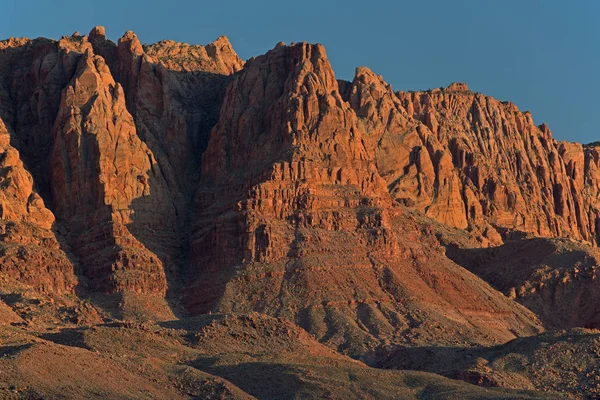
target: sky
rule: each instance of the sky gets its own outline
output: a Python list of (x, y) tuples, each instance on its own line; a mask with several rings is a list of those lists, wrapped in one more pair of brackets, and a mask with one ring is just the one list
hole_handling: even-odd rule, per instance
[(594, 0), (395, 0), (306, 0), (302, 1), (242, 0), (219, 1), (147, 0), (78, 0), (2, 0), (3, 5), (0, 17), (0, 40), (13, 36), (59, 38), (77, 31), (87, 34), (94, 25), (105, 25), (109, 39), (116, 41), (126, 30), (133, 30), (144, 44), (168, 39), (195, 44), (207, 44), (223, 34), (228, 37), (237, 53), (244, 59), (263, 54), (281, 41), (323, 43), (338, 79), (352, 80), (356, 66), (365, 65), (381, 76), (396, 90), (420, 90), (443, 86), (455, 81), (467, 82), (471, 90), (515, 103), (523, 111), (530, 110), (537, 124), (547, 122), (557, 139), (586, 143), (600, 140), (600, 34), (600, 1)]

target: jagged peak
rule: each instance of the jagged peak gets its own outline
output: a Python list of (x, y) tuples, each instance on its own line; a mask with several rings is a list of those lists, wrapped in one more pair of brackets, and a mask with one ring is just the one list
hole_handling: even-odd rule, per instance
[(231, 43), (227, 36), (222, 35), (212, 42), (205, 46), (208, 54), (212, 57), (216, 57), (218, 52), (222, 52), (229, 53), (229, 55), (240, 61), (238, 62), (242, 64), (244, 63), (238, 56), (236, 52), (235, 52)]
[(544, 133), (549, 133), (551, 132), (549, 127), (545, 122), (541, 124), (537, 127)]
[(143, 48), (136, 34), (133, 31), (129, 30), (118, 40), (118, 47), (120, 52), (122, 49), (126, 49), (135, 54), (136, 55), (142, 55), (144, 52)]
[(355, 77), (358, 76), (366, 75), (375, 76), (379, 76), (373, 72), (369, 67), (363, 66), (357, 66), (355, 70)]
[(292, 42), (288, 45), (281, 41), (276, 44), (273, 49), (266, 53), (268, 54), (271, 52), (276, 50), (281, 51), (291, 51), (291, 49), (302, 49), (308, 52), (307, 54), (312, 54), (312, 51), (315, 51), (315, 53), (324, 58), (327, 58), (326, 49), (322, 44), (318, 43), (310, 43), (306, 41), (298, 42)]
[(268, 51), (265, 55), (258, 57), (254, 60), (258, 60), (266, 58), (279, 57), (281, 53), (285, 53), (285, 57), (287, 58), (288, 67), (298, 67), (302, 66), (303, 61), (307, 61), (316, 66), (319, 64), (323, 64), (326, 68), (317, 68), (316, 72), (324, 72), (333, 77), (334, 73), (328, 58), (325, 47), (319, 43), (309, 43), (305, 41), (303, 42), (294, 42), (289, 45), (286, 45), (281, 42), (276, 45), (272, 50)]
[(374, 72), (369, 68), (365, 66), (358, 66), (355, 71), (355, 76), (353, 82), (353, 84), (360, 82), (364, 84), (374, 84), (379, 86), (383, 86), (387, 89), (391, 90), (391, 85), (384, 80), (383, 76), (379, 75)]
[(295, 42), (288, 45), (279, 43), (265, 54), (251, 59), (247, 61), (245, 69), (256, 67), (262, 69), (265, 64), (277, 63), (286, 79), (293, 78), (288, 82), (297, 86), (294, 88), (287, 88), (288, 91), (294, 91), (306, 83), (303, 79), (310, 73), (317, 77), (318, 84), (324, 88), (327, 93), (337, 91), (338, 85), (333, 69), (328, 59), (325, 47), (321, 44), (314, 44), (306, 42)]
[(185, 42), (180, 42), (175, 40), (169, 39), (164, 39), (154, 43), (144, 45), (144, 49), (152, 49), (162, 47), (178, 47), (201, 48), (205, 48), (212, 45), (220, 49), (229, 48), (227, 49), (233, 51), (233, 47), (230, 41), (227, 36), (222, 35), (213, 41), (205, 45), (199, 44), (192, 44)]
[(452, 91), (464, 92), (468, 92), (470, 91), (468, 86), (466, 83), (462, 82), (452, 82), (447, 88), (447, 90)]
[(23, 37), (10, 37), (6, 39), (1, 41), (0, 42), (0, 50), (1, 50), (12, 47), (16, 47), (25, 45), (30, 44), (33, 42), (31, 39)]
[(483, 95), (480, 93), (476, 93), (470, 90), (467, 84), (463, 82), (453, 82), (446, 87), (442, 86), (424, 90), (408, 90), (404, 91), (402, 90), (397, 93), (402, 94), (402, 93), (419, 94), (436, 94), (453, 93), (458, 94), (462, 93), (464, 94), (468, 94)]
[(228, 37), (224, 35), (220, 35), (216, 40), (214, 40), (211, 44), (215, 45), (226, 46), (232, 47), (231, 43)]
[(143, 46), (143, 51), (154, 60), (168, 69), (175, 70), (185, 70), (189, 71), (200, 70), (229, 75), (242, 69), (244, 65), (244, 61), (237, 55), (226, 36), (221, 36), (214, 41), (206, 45), (192, 44), (170, 40), (164, 40)]
[(58, 48), (67, 54), (71, 52), (77, 52), (75, 53), (85, 54), (87, 50), (93, 51), (92, 46), (89, 42), (87, 36), (63, 36), (58, 43)]
[(105, 40), (106, 38), (106, 31), (104, 26), (96, 26), (91, 29), (91, 30), (88, 35), (88, 36), (90, 40), (101, 39)]
[(132, 40), (137, 39), (137, 35), (131, 30), (127, 30), (123, 35), (121, 39), (124, 40)]
[(355, 70), (354, 81), (361, 81), (363, 82), (376, 80), (377, 81), (383, 81), (382, 77), (376, 74), (369, 68), (365, 66), (358, 66)]

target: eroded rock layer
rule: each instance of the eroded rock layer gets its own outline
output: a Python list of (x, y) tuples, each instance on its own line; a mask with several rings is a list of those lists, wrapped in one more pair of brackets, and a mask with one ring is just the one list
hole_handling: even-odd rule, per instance
[(508, 297), (514, 299), (536, 313), (547, 327), (563, 329), (575, 327), (600, 328), (600, 305), (598, 301), (598, 284), (600, 260), (600, 249), (565, 239), (534, 238), (510, 242), (494, 248), (470, 248), (450, 247), (447, 253), (450, 257), (503, 292)]
[(24, 167), (18, 151), (10, 143), (10, 135), (0, 118), (0, 272), (45, 292), (72, 293), (77, 282), (73, 265), (61, 247), (55, 234), (52, 230), (55, 218), (52, 212), (46, 208), (43, 200), (35, 190), (32, 176)]

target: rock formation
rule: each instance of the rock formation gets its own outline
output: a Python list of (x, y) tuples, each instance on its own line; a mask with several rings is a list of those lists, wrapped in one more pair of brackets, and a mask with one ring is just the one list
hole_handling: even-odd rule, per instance
[(52, 230), (55, 218), (52, 212), (46, 208), (43, 200), (34, 189), (32, 176), (24, 167), (18, 151), (10, 143), (10, 135), (0, 118), (0, 272), (45, 292), (72, 293), (77, 282), (72, 264), (63, 250)]
[[(125, 96), (121, 86), (113, 80), (110, 71), (103, 58), (93, 55), (90, 44), (85, 42), (85, 46), (77, 56), (73, 76), (68, 85), (63, 91), (54, 129), (54, 140), (51, 155), (51, 177), (52, 197), (56, 214), (65, 222), (65, 227), (84, 266), (86, 276), (92, 279), (92, 284), (96, 289), (110, 291), (127, 290), (164, 293), (166, 289), (165, 275), (160, 260), (151, 253), (130, 234), (126, 226), (132, 220), (135, 210), (131, 205), (135, 200), (150, 196), (149, 175), (161, 176), (152, 154), (136, 134), (134, 122), (125, 105)], [(152, 190), (160, 193), (161, 185), (155, 185)]]
[[(193, 284), (188, 290), (186, 306), (195, 314), (209, 311), (238, 312), (256, 311), (289, 318), (325, 342), (354, 354), (360, 354), (376, 345), (398, 341), (412, 343), (431, 339), (433, 331), (444, 332), (446, 343), (500, 341), (538, 329), (532, 315), (510, 303), (446, 258), (434, 239), (421, 236), (416, 221), (411, 221), (393, 202), (379, 173), (369, 138), (362, 133), (357, 116), (338, 92), (338, 85), (322, 45), (300, 44), (279, 46), (265, 55), (249, 61), (228, 87), (218, 123), (213, 130), (202, 163), (202, 189), (197, 195), (195, 223), (192, 235), (190, 274)], [(494, 332), (486, 328), (491, 324), (495, 326)]]
[[(422, 139), (434, 164), (436, 193), (445, 196), (450, 192), (456, 192), (432, 213), (426, 204), (425, 212), (444, 223), (473, 230), (483, 230), (483, 235), (497, 242), (494, 230), (504, 238), (510, 237), (510, 232), (523, 232), (531, 235), (547, 237), (570, 237), (594, 244), (598, 243), (598, 160), (598, 149), (583, 149), (581, 145), (555, 141), (545, 123), (536, 127), (529, 112), (522, 113), (511, 102), (501, 102), (481, 94), (470, 92), (465, 84), (452, 84), (448, 88), (419, 93), (397, 93), (402, 105), (410, 114), (428, 127), (433, 137)], [(412, 199), (408, 196), (399, 196), (399, 200), (409, 204)], [(446, 189), (440, 186), (441, 182), (452, 182)], [(435, 141), (442, 144), (442, 150), (437, 150)]]
[[(249, 399), (253, 393), (326, 393), (339, 382), (326, 379), (310, 390), (258, 386), (237, 375), (290, 368), (292, 379), (326, 369), (343, 375), (342, 383), (359, 376), (363, 386), (375, 373), (343, 352), (370, 364), (447, 372), (420, 364), (415, 358), (479, 354), (495, 361), (491, 367), (470, 359), (455, 368), (452, 377), (478, 383), (539, 391), (547, 382), (531, 371), (544, 353), (519, 356), (529, 371), (510, 372), (511, 346), (484, 348), (554, 328), (600, 327), (596, 297), (600, 213), (600, 147), (555, 141), (546, 124), (535, 126), (531, 115), (512, 104), (471, 92), (463, 82), (424, 92), (396, 92), (375, 72), (360, 66), (351, 82), (336, 79), (323, 45), (278, 43), (274, 49), (244, 63), (224, 36), (205, 46), (168, 41), (145, 45), (129, 30), (115, 44), (99, 26), (86, 35), (74, 34), (57, 40), (13, 38), (0, 42), (0, 326), (5, 358), (5, 382), (25, 381), (47, 393), (58, 393), (55, 384), (35, 380), (48, 369), (20, 368), (37, 354), (50, 357), (43, 341), (85, 347), (74, 352), (60, 346), (61, 358), (82, 366), (96, 349), (128, 356), (104, 365), (116, 376), (138, 364), (137, 355), (149, 354), (148, 369), (130, 376), (151, 392), (187, 397), (200, 393)], [(409, 373), (426, 394), (450, 384), (437, 376)], [(394, 384), (365, 392), (397, 397), (398, 380), (405, 374), (385, 374)], [(546, 398), (529, 392), (477, 391), (506, 398)], [(82, 380), (98, 391), (97, 374), (86, 367)], [(296, 354), (319, 350), (323, 366)], [(581, 380), (581, 373), (568, 391), (597, 387)], [(547, 334), (563, 347), (573, 334)], [(587, 330), (580, 335), (590, 349), (597, 344)], [(554, 394), (570, 380), (562, 376), (552, 388)], [(537, 346), (536, 337), (512, 343)], [(21, 397), (44, 397), (23, 388)], [(106, 393), (131, 393), (116, 386)], [(67, 385), (65, 393), (84, 393)], [(20, 391), (0, 386), (0, 393)]]
[[(75, 35), (64, 37), (59, 42), (43, 39), (9, 39), (1, 44), (0, 63), (1, 79), (0, 115), (7, 123), (12, 135), (6, 134), (6, 143), (13, 143), (21, 152), (11, 147), (5, 161), (18, 164), (31, 182), (9, 188), (0, 195), (20, 198), (23, 207), (28, 204), (28, 215), (23, 215), (22, 209), (4, 207), (2, 220), (43, 219), (43, 229), (58, 231), (65, 238), (63, 247), (72, 249), (71, 259), (77, 265), (91, 290), (103, 292), (128, 291), (165, 295), (168, 275), (177, 283), (179, 269), (184, 267), (186, 240), (183, 236), (201, 153), (208, 140), (208, 132), (214, 123), (224, 93), (227, 76), (244, 66), (224, 36), (207, 46), (193, 46), (167, 41), (147, 46), (148, 56), (133, 32), (127, 32), (117, 45), (107, 39), (104, 27), (95, 27), (88, 36)], [(36, 214), (36, 208), (44, 203), (33, 189), (33, 180), (52, 212), (44, 208)]]
[(347, 96), (369, 138), (378, 163), (378, 168), (394, 199), (445, 224), (475, 232), (484, 244), (497, 244), (517, 233), (548, 237), (573, 237), (593, 244), (597, 244), (598, 199), (597, 189), (598, 149), (583, 149), (581, 145), (555, 141), (546, 125), (535, 126), (529, 112), (522, 113), (512, 104), (471, 92), (464, 83), (455, 83), (446, 88), (414, 93), (393, 92), (383, 79), (362, 66), (357, 72)]
[[(2, 204), (4, 271), (47, 290), (119, 293), (123, 304), (130, 293), (170, 300), (174, 309), (190, 313), (255, 311), (290, 319), (329, 345), (360, 356), (391, 343), (488, 344), (542, 330), (534, 315), (446, 257), (445, 250), (420, 217), (430, 218), (451, 228), (465, 229), (482, 247), (500, 244), (521, 234), (554, 237), (567, 235), (592, 243), (596, 242), (598, 149), (554, 141), (546, 125), (535, 127), (529, 114), (518, 111), (515, 106), (470, 92), (464, 83), (421, 93), (397, 93), (369, 68), (359, 67), (352, 82), (337, 81), (322, 45), (279, 43), (271, 52), (243, 63), (224, 36), (205, 46), (164, 41), (146, 46), (129, 30), (114, 44), (98, 26), (86, 36), (74, 35), (57, 40), (10, 39), (0, 43), (0, 116), (5, 124), (1, 161), (4, 165), (0, 198)], [(19, 262), (25, 252), (17, 246), (33, 242), (49, 265)]]
[(491, 284), (510, 298), (514, 299), (536, 313), (548, 328), (564, 329), (573, 327), (600, 328), (600, 305), (597, 300), (600, 258), (600, 250), (571, 240), (559, 239), (535, 238), (509, 242), (495, 248), (471, 248), (449, 247), (447, 253), (454, 260)]

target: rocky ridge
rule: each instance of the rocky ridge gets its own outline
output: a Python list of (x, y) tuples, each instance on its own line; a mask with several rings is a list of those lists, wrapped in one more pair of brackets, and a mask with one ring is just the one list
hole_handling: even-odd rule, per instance
[[(522, 273), (515, 272), (523, 263), (519, 239), (527, 237), (572, 238), (586, 251), (598, 243), (598, 148), (556, 141), (546, 125), (535, 126), (531, 114), (519, 112), (515, 105), (472, 92), (462, 83), (425, 92), (395, 92), (380, 76), (360, 66), (352, 82), (337, 80), (323, 46), (305, 43), (279, 44), (267, 54), (242, 62), (225, 36), (206, 46), (164, 41), (144, 46), (130, 30), (116, 44), (97, 26), (86, 37), (76, 34), (59, 39), (10, 39), (0, 43), (0, 274), (49, 295), (89, 298), (99, 310), (86, 320), (87, 307), (75, 306), (77, 321), (119, 318), (162, 320), (217, 312), (234, 315), (256, 312), (290, 321), (330, 348), (371, 363), (376, 354), (401, 346), (486, 346), (540, 333), (544, 328), (595, 327), (593, 313), (584, 310), (594, 293), (594, 256), (574, 268), (553, 265), (540, 275), (540, 265), (552, 259), (533, 260)], [(567, 315), (571, 294), (579, 299), (578, 319), (551, 315), (555, 306)], [(14, 293), (0, 296), (20, 304), (22, 295)], [(508, 261), (497, 256), (509, 248), (516, 249)], [(509, 271), (512, 278), (505, 281), (499, 271)], [(563, 274), (570, 279), (557, 285)]]

